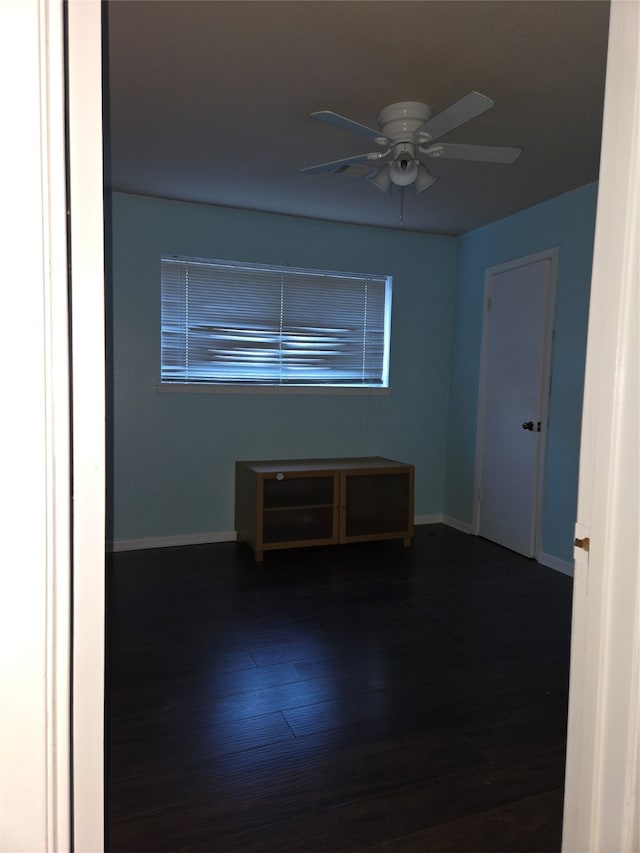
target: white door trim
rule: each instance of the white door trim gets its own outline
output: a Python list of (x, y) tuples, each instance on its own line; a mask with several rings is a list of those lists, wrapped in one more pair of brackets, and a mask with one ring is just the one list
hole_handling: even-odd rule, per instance
[(70, 448), (66, 169), (65, 164), (65, 91), (63, 5), (61, 0), (23, 0), (0, 5), (0, 70), (5, 81), (3, 106), (17, 132), (4, 133), (2, 164), (2, 231), (8, 251), (3, 256), (4, 279), (15, 284), (10, 289), (13, 317), (27, 317), (28, 323), (5, 322), (0, 343), (3, 364), (14, 364), (20, 352), (20, 371), (6, 371), (3, 390), (11, 405), (11, 416), (3, 419), (3, 442), (8, 450), (3, 456), (3, 567), (0, 598), (0, 850), (65, 852), (71, 848), (70, 679), (71, 629)]
[(105, 557), (105, 419), (104, 246), (101, 3), (97, 0), (75, 0), (66, 4), (68, 27), (68, 163), (69, 172), (72, 329), (73, 461), (73, 762), (73, 816), (74, 850), (101, 853), (104, 843), (104, 703)]
[(563, 853), (611, 852), (636, 853), (640, 848), (640, 442), (640, 352), (639, 347), (640, 307), (638, 282), (640, 278), (640, 3), (613, 0), (611, 7), (605, 105), (587, 347), (576, 539), (589, 539), (589, 550), (576, 547), (563, 842)]
[(545, 250), (489, 267), (485, 271), (485, 280), (483, 300), (483, 326), (481, 347), (477, 425), (474, 494), (474, 505), (472, 531), (475, 535), (479, 535), (480, 521), (480, 503), (481, 467), (484, 442), (484, 419), (486, 400), (486, 381), (488, 338), (488, 292), (492, 277), (518, 268), (545, 260), (549, 260), (549, 288), (546, 303), (544, 342), (544, 355), (542, 377), (542, 402), (541, 419), (543, 426), (540, 436), (538, 460), (535, 511), (535, 556), (537, 560), (543, 551), (542, 542), (542, 534), (544, 499), (544, 478), (549, 412), (549, 401), (551, 382), (551, 372), (553, 349), (553, 333), (555, 318), (555, 310), (559, 248), (553, 247)]

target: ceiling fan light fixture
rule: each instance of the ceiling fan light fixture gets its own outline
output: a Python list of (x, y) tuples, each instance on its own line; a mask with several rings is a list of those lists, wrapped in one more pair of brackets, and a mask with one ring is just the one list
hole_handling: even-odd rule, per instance
[(392, 182), (389, 165), (385, 164), (378, 172), (375, 176), (370, 179), (370, 182), (376, 187), (385, 193), (390, 194), (392, 187)]
[(390, 171), (391, 181), (398, 186), (409, 186), (418, 178), (418, 165), (415, 160), (404, 157), (400, 157), (391, 164)]
[(433, 176), (423, 164), (420, 164), (418, 168), (418, 175), (415, 182), (415, 190), (417, 194), (427, 189), (437, 181), (437, 177)]
[(419, 172), (418, 168), (420, 164), (416, 157), (415, 147), (412, 143), (404, 142), (399, 142), (394, 147), (394, 157), (393, 161), (390, 165), (390, 173), (391, 181), (396, 185), (402, 187), (407, 187), (414, 183), (418, 176)]

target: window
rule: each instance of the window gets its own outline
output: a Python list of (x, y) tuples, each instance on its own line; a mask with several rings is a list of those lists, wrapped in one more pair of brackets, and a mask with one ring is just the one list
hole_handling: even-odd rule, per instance
[(391, 277), (366, 275), (165, 256), (161, 260), (161, 383), (168, 384), (388, 387), (388, 356), (390, 331)]

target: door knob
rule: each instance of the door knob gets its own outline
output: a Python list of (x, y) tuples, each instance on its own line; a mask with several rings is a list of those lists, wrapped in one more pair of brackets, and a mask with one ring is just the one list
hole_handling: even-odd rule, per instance
[(532, 421), (528, 421), (522, 424), (522, 428), (525, 430), (532, 431), (534, 430), (534, 422)]

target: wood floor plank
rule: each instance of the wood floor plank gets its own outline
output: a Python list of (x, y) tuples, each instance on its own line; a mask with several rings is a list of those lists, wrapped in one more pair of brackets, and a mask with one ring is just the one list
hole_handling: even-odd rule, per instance
[[(246, 753), (224, 756), (221, 760), (192, 764), (187, 773), (175, 774), (170, 767), (155, 775), (153, 784), (142, 775), (118, 781), (118, 799), (112, 798), (115, 806), (111, 820), (137, 815), (139, 825), (156, 820), (159, 808), (170, 812), (175, 805), (214, 803), (218, 813), (217, 830), (219, 834), (232, 834), (238, 830), (237, 816), (239, 808), (244, 812), (251, 802), (251, 816), (243, 820), (243, 828), (300, 817), (318, 808), (331, 808), (377, 791), (389, 791), (401, 785), (420, 782), (454, 770), (471, 768), (488, 763), (479, 751), (463, 738), (449, 737), (426, 738), (422, 735), (372, 738), (370, 728), (366, 736), (353, 732), (350, 738), (344, 738), (342, 750), (334, 752), (326, 738), (318, 737), (273, 744)], [(242, 791), (242, 799), (238, 800), (237, 792)], [(134, 802), (139, 811), (131, 811)]]
[[(262, 804), (247, 800), (237, 807), (233, 822), (226, 822), (214, 802), (194, 803), (132, 821), (134, 833), (129, 832), (123, 843), (116, 823), (112, 827), (112, 850), (124, 851), (131, 842), (139, 851), (223, 850), (227, 853), (255, 853), (267, 851), (357, 851), (383, 841), (388, 842), (541, 794), (548, 790), (548, 783), (553, 781), (552, 791), (562, 786), (563, 761), (560, 756), (546, 753), (528, 762), (495, 767), (483, 767), (442, 776), (425, 782), (367, 795), (327, 807), (321, 802), (309, 801), (307, 815), (292, 819), (279, 819), (280, 800), (265, 792)], [(252, 827), (253, 813), (256, 808), (272, 818)], [(483, 850), (482, 840), (478, 839), (477, 850)]]
[(436, 853), (556, 853), (561, 830), (572, 580), (484, 540), (435, 525), (417, 528), (411, 549), (387, 542), (270, 553), (259, 566), (249, 551), (231, 543), (109, 555), (107, 601), (107, 752), (109, 853), (200, 851), (291, 851), (432, 850)]
[(423, 853), (430, 850), (439, 853), (477, 853), (480, 844), (484, 853), (560, 853), (562, 832), (563, 789), (558, 789), (465, 817), (459, 820), (428, 829), (422, 832), (366, 848), (362, 853)]
[(290, 727), (279, 712), (239, 720), (231, 720), (197, 729), (171, 725), (159, 733), (157, 729), (142, 733), (137, 737), (117, 741), (112, 737), (109, 753), (109, 779), (114, 782), (123, 777), (145, 772), (152, 773), (168, 766), (179, 772), (181, 767), (195, 759), (213, 761), (226, 754), (239, 752), (275, 742), (285, 741), (293, 737)]

